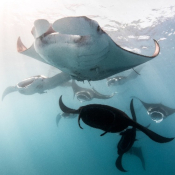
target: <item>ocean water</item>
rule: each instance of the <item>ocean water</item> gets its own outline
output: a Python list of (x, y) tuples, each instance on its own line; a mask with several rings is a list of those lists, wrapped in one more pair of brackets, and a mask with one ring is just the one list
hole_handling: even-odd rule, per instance
[[(115, 167), (115, 162), (118, 156), (117, 151), (117, 144), (120, 139), (118, 134), (109, 133), (100, 138), (100, 135), (103, 131), (90, 127), (81, 122), (83, 130), (79, 129), (77, 118), (71, 119), (61, 119), (58, 126), (56, 124), (56, 117), (61, 111), (58, 104), (58, 99), (62, 94), (65, 105), (76, 109), (82, 105), (93, 104), (104, 104), (112, 106), (122, 110), (131, 117), (129, 105), (132, 96), (136, 96), (146, 102), (153, 103), (161, 103), (175, 109), (175, 43), (175, 4), (172, 0), (166, 1), (161, 0), (158, 4), (155, 0), (142, 1), (132, 0), (128, 2), (127, 0), (121, 1), (112, 0), (104, 1), (100, 0), (92, 1), (85, 1), (75, 0), (74, 2), (68, 1), (49, 0), (48, 2), (39, 0), (33, 1), (8, 0), (1, 3), (0, 8), (0, 19), (1, 23), (0, 32), (0, 78), (1, 82), (0, 91), (2, 95), (6, 87), (15, 85), (22, 80), (31, 76), (38, 75), (52, 76), (60, 71), (57, 69), (26, 56), (19, 54), (16, 49), (16, 43), (19, 36), (21, 37), (24, 44), (28, 47), (32, 44), (34, 40), (31, 34), (33, 23), (36, 19), (46, 19), (51, 22), (63, 17), (70, 16), (86, 16), (97, 21), (100, 25), (112, 38), (116, 43), (129, 50), (142, 54), (151, 55), (154, 50), (153, 38), (157, 40), (160, 46), (160, 54), (152, 60), (142, 65), (140, 75), (136, 78), (127, 82), (122, 85), (108, 87), (106, 83), (106, 79), (99, 81), (91, 82), (91, 87), (88, 82), (78, 82), (79, 86), (90, 88), (93, 87), (100, 92), (105, 94), (109, 94), (113, 92), (119, 92), (113, 98), (106, 100), (93, 99), (92, 101), (81, 103), (75, 98), (73, 98), (73, 90), (69, 87), (57, 87), (43, 94), (23, 95), (17, 92), (12, 93), (6, 96), (4, 100), (0, 102), (0, 175), (105, 175), (124, 174)], [(122, 163), (128, 175), (156, 175), (175, 174), (175, 140), (162, 144), (154, 142), (141, 132), (137, 132), (137, 140), (133, 146), (141, 147), (145, 161), (145, 166), (146, 170), (143, 169), (141, 162), (136, 156), (129, 154), (124, 154)], [(134, 106), (136, 113), (138, 122), (144, 126), (151, 124), (149, 128), (157, 133), (167, 137), (175, 137), (175, 114), (173, 114), (158, 124), (151, 120), (142, 104), (138, 100), (134, 100)], [(128, 70), (119, 74), (126, 77), (132, 70)]]

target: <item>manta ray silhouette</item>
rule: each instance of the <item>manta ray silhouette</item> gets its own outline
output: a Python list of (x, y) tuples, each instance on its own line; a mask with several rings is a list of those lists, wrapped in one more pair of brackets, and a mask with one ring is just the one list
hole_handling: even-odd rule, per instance
[[(128, 172), (123, 168), (122, 164), (122, 160), (123, 154), (127, 152), (132, 148), (134, 143), (137, 139), (136, 138), (136, 133), (137, 129), (134, 127), (130, 128), (132, 129), (127, 129), (123, 132), (120, 133), (121, 137), (122, 136), (117, 146), (118, 150), (118, 153), (119, 155), (116, 161), (116, 166), (119, 170), (123, 172)], [(132, 116), (133, 121), (137, 122), (135, 112), (133, 106), (131, 102), (130, 107), (130, 108)], [(145, 169), (145, 165), (143, 159), (143, 155), (141, 158), (141, 153), (139, 158), (141, 159), (143, 168)], [(133, 151), (133, 155), (135, 152), (136, 156), (138, 156), (140, 155), (136, 153), (140, 151), (139, 149), (137, 152), (137, 148), (134, 148)], [(150, 124), (146, 127), (148, 128), (150, 125)]]
[[(77, 110), (66, 107), (62, 101), (62, 95), (59, 100), (59, 105), (62, 111), (66, 113), (79, 114), (78, 121), (79, 126), (82, 130), (83, 129), (80, 124), (80, 119), (82, 119), (84, 123), (92, 127), (100, 129), (106, 132), (100, 135), (102, 136), (109, 132), (113, 133), (120, 132), (127, 128), (128, 126), (132, 126), (138, 129), (143, 132), (149, 137), (156, 142), (163, 143), (168, 142), (173, 140), (175, 138), (167, 138), (159, 135), (143, 126), (129, 118), (124, 112), (120, 110), (110, 106), (97, 104), (92, 104), (80, 107), (81, 108), (77, 109)], [(131, 100), (131, 105), (133, 109), (133, 100)]]
[[(59, 100), (59, 105), (62, 111), (66, 113), (75, 114), (79, 114), (78, 121), (79, 126), (82, 130), (83, 129), (80, 124), (80, 119), (82, 119), (84, 123), (94, 128), (100, 129), (104, 131), (106, 131), (100, 135), (102, 136), (109, 132), (113, 133), (120, 132), (127, 128), (128, 126), (132, 126), (133, 128), (133, 133), (132, 133), (128, 130), (129, 134), (127, 133), (123, 134), (123, 140), (121, 140), (122, 144), (121, 149), (122, 147), (122, 150), (121, 155), (119, 152), (119, 157), (116, 162), (116, 166), (122, 171), (125, 172), (121, 164), (121, 159), (124, 152), (129, 150), (132, 146), (135, 140), (135, 138), (136, 128), (143, 132), (154, 141), (158, 142), (159, 143), (165, 143), (173, 140), (175, 138), (168, 138), (161, 136), (141, 125), (131, 119), (122, 111), (118, 109), (114, 108), (110, 106), (97, 104), (92, 104), (80, 107), (81, 108), (77, 109), (77, 110), (66, 107), (62, 101), (62, 95)], [(135, 113), (133, 105), (133, 100), (132, 98), (130, 105), (131, 112), (134, 119), (136, 119), (135, 117)]]
[(17, 51), (20, 53), (28, 56), (55, 67), (68, 74), (74, 79), (81, 81), (85, 80), (92, 81), (100, 80), (108, 77), (123, 71), (127, 70), (151, 60), (159, 54), (159, 46), (156, 40), (154, 40), (155, 46), (155, 51), (152, 56), (147, 56), (131, 52), (124, 49), (118, 45), (110, 38), (106, 32), (102, 30), (102, 29), (97, 22), (91, 19), (84, 16), (80, 16), (78, 17), (67, 17), (59, 19), (52, 24), (44, 19), (39, 19), (34, 22), (34, 26), (32, 30), (32, 33), (35, 39), (34, 43), (31, 47), (27, 49), (24, 45), (19, 36), (17, 43)]
[(175, 109), (169, 107), (164, 105), (161, 103), (147, 103), (143, 101), (138, 98), (133, 96), (132, 98), (136, 98), (136, 99), (140, 100), (140, 101), (143, 105), (147, 111), (148, 115), (150, 115), (151, 119), (157, 123), (159, 123), (169, 116), (173, 114), (174, 112), (175, 114)]
[[(119, 155), (116, 161), (116, 166), (119, 170), (123, 172), (128, 172), (123, 168), (122, 164), (122, 160), (123, 154), (130, 150), (136, 140), (136, 128), (134, 127), (130, 128), (132, 129), (128, 129), (125, 131), (120, 133), (121, 137), (122, 136), (117, 146), (118, 150), (118, 153)], [(136, 122), (136, 117), (135, 112), (133, 107), (133, 103), (131, 101), (130, 108), (133, 120), (134, 121)]]

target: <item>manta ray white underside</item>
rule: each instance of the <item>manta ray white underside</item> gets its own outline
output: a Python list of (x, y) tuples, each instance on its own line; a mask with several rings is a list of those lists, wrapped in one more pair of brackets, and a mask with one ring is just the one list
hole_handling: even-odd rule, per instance
[(74, 79), (81, 81), (86, 80), (91, 81), (100, 80), (108, 77), (115, 74), (129, 69), (146, 62), (150, 60), (158, 55), (160, 50), (157, 41), (154, 40), (155, 44), (155, 53), (151, 56), (146, 56), (134, 53), (126, 50), (122, 48), (113, 41), (101, 28), (96, 21), (95, 21), (83, 16), (79, 17), (66, 17), (58, 20), (51, 24), (46, 20), (40, 19), (35, 21), (32, 33), (35, 39), (34, 43), (31, 47), (27, 49), (18, 37), (17, 48), (18, 52), (36, 59), (45, 63), (53, 66), (70, 75)]

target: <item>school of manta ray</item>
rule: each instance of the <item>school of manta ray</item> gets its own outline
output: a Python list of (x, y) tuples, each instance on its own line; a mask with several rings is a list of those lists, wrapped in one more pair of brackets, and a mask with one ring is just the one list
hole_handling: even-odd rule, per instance
[[(2, 101), (9, 94), (17, 91), (24, 95), (31, 95), (36, 93), (43, 94), (52, 89), (59, 86), (65, 86), (72, 89), (73, 94), (71, 98), (79, 100), (80, 104), (86, 101), (91, 101), (94, 99), (104, 100), (112, 98), (117, 95), (117, 91), (110, 94), (103, 93), (94, 87), (88, 88), (81, 86), (81, 83), (86, 80), (90, 82), (106, 79), (107, 89), (111, 86), (120, 86), (129, 81), (137, 78), (140, 74), (140, 70), (135, 70), (134, 68), (158, 56), (160, 50), (158, 42), (153, 39), (155, 50), (151, 56), (142, 55), (124, 49), (114, 42), (110, 36), (101, 28), (97, 22), (84, 16), (79, 17), (67, 17), (56, 20), (53, 24), (48, 21), (43, 19), (39, 19), (35, 21), (31, 32), (34, 38), (34, 42), (31, 47), (26, 48), (19, 36), (17, 42), (17, 49), (18, 53), (31, 57), (39, 61), (52, 66), (60, 70), (61, 72), (51, 77), (47, 77), (43, 75), (38, 75), (27, 78), (14, 85), (8, 86), (4, 91), (2, 95)], [(172, 141), (174, 138), (169, 138), (158, 134), (149, 129), (150, 124), (145, 127), (137, 122), (136, 113), (134, 106), (134, 101), (140, 101), (140, 102), (146, 110), (151, 119), (157, 123), (161, 122), (169, 116), (175, 113), (175, 109), (164, 105), (160, 103), (146, 102), (138, 97), (133, 96), (129, 104), (126, 104), (127, 108), (130, 105), (131, 117), (119, 109), (103, 104), (90, 104), (83, 106), (79, 106), (75, 109), (72, 109), (64, 103), (64, 94), (61, 95), (58, 100), (59, 106), (62, 112), (56, 116), (56, 123), (58, 127), (61, 117), (68, 118), (78, 118), (78, 125), (80, 128), (80, 132), (82, 132), (81, 122), (83, 122), (90, 127), (102, 130), (101, 137), (108, 133), (118, 133), (121, 138), (116, 146), (117, 152), (115, 165), (119, 171), (127, 172), (123, 165), (122, 157), (126, 152), (137, 156), (140, 160), (144, 170), (145, 168), (145, 162), (141, 147), (133, 147), (134, 143), (137, 139), (137, 132), (141, 131), (152, 140), (159, 143), (164, 143)], [(132, 72), (127, 76), (119, 76), (115, 74), (131, 69)]]

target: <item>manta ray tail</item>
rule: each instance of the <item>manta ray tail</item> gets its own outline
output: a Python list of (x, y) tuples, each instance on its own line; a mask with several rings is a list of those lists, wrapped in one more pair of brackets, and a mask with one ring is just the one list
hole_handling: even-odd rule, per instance
[(59, 105), (61, 109), (64, 113), (78, 114), (79, 114), (79, 110), (72, 109), (67, 107), (68, 106), (65, 106), (62, 100), (62, 96), (60, 96), (59, 103)]
[[(154, 132), (143, 126), (138, 123), (137, 123), (132, 120), (131, 121), (131, 126), (135, 127), (143, 132), (154, 141), (160, 143), (164, 143), (172, 141), (174, 138), (167, 138), (155, 133), (156, 132)], [(134, 117), (135, 113), (133, 105), (133, 100), (132, 98), (130, 105), (131, 112)]]
[(118, 169), (123, 172), (128, 172), (123, 168), (122, 163), (122, 158), (123, 154), (122, 154), (120, 155), (119, 155), (117, 159), (115, 164)]

